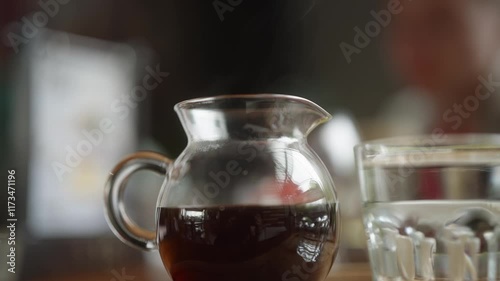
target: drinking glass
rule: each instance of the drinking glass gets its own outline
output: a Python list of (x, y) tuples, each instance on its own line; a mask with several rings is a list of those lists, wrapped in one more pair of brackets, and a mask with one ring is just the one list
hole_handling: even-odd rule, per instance
[(365, 231), (367, 236), (368, 251), (374, 280), (500, 280), (499, 262), (500, 208), (500, 135), (447, 135), (443, 134), (378, 140), (361, 144), (355, 148), (363, 202)]

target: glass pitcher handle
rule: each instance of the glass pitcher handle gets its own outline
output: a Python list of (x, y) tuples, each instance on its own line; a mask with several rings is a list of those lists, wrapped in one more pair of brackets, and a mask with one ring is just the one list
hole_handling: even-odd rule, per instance
[(160, 154), (153, 152), (137, 152), (123, 159), (111, 172), (105, 187), (104, 194), (106, 212), (108, 223), (116, 236), (125, 243), (133, 247), (148, 251), (157, 249), (156, 232), (142, 228), (132, 221), (125, 211), (123, 197), (126, 184), (130, 176), (137, 171), (144, 169), (154, 171), (161, 175), (166, 176), (172, 161), (168, 158)]

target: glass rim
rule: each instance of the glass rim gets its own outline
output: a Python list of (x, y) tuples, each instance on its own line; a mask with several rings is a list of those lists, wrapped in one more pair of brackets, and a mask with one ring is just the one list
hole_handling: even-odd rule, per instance
[(174, 105), (175, 112), (184, 109), (195, 109), (203, 105), (211, 104), (222, 101), (235, 100), (266, 100), (286, 101), (299, 103), (313, 108), (330, 120), (331, 116), (327, 111), (317, 104), (305, 98), (297, 96), (284, 94), (270, 93), (255, 93), (251, 94), (240, 94), (224, 95), (220, 95), (205, 97), (194, 98), (182, 101)]
[(421, 135), (387, 138), (364, 142), (355, 146), (354, 148), (358, 164), (371, 165), (389, 165), (410, 163), (418, 166), (441, 165), (446, 165), (493, 164), (498, 165), (500, 162), (500, 134), (444, 134), (439, 137), (435, 135)]
[(463, 150), (471, 150), (492, 149), (490, 148), (500, 149), (500, 134), (443, 134), (441, 138), (434, 135), (420, 135), (404, 136), (387, 138), (377, 139), (360, 143), (355, 146), (356, 149), (362, 149), (379, 150), (383, 152), (393, 149), (394, 150), (405, 150), (411, 148), (422, 148), (434, 150), (445, 150), (449, 151), (450, 149)]

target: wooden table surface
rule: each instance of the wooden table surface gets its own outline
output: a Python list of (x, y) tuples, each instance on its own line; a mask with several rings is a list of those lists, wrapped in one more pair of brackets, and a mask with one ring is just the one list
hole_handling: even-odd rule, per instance
[(365, 263), (356, 263), (352, 264), (335, 264), (326, 281), (371, 281), (372, 277), (369, 264)]
[[(335, 264), (326, 281), (371, 281), (371, 275), (369, 265), (364, 263), (356, 263), (354, 264)], [(69, 280), (76, 281), (86, 281), (90, 280), (95, 281), (110, 281), (114, 280), (117, 281), (110, 272), (105, 272), (101, 273), (92, 273), (75, 276), (61, 276), (60, 278), (56, 278), (32, 280), (33, 281), (65, 281)], [(131, 277), (126, 280), (141, 281), (160, 281), (158, 280), (154, 280), (146, 274), (144, 268), (126, 268), (126, 274)]]

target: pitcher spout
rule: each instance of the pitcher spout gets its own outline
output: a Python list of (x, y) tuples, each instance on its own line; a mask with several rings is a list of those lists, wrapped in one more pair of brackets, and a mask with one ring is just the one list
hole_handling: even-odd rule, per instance
[(306, 136), (318, 126), (328, 121), (332, 118), (331, 114), (321, 107), (315, 103), (306, 99), (302, 99), (303, 108), (304, 106), (303, 110), (297, 117), (298, 120), (302, 120), (301, 122), (303, 127), (301, 130), (305, 136)]

